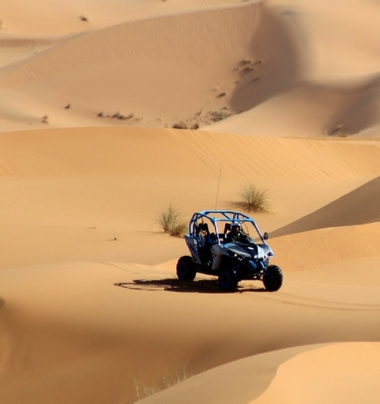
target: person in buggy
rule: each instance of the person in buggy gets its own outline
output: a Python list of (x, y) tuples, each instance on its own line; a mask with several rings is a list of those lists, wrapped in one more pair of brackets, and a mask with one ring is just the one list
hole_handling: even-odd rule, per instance
[(230, 230), (226, 237), (226, 242), (228, 243), (235, 242), (239, 242), (248, 243), (252, 242), (251, 238), (245, 233), (242, 231), (241, 224), (236, 222), (232, 222), (230, 226)]

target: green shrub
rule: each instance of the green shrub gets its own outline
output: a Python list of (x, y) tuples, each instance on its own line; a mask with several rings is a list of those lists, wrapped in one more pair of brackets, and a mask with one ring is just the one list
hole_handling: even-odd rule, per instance
[(182, 218), (180, 211), (174, 207), (170, 204), (168, 208), (160, 214), (159, 218), (159, 222), (164, 231), (170, 234), (170, 235), (179, 237), (184, 235), (186, 231), (187, 227), (186, 222)]

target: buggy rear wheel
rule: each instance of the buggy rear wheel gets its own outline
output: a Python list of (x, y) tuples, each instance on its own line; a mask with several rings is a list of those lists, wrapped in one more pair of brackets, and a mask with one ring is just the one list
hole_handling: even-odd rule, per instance
[(264, 273), (263, 282), (264, 285), (267, 291), (275, 291), (279, 290), (282, 285), (283, 277), (282, 271), (281, 270), (278, 266), (274, 265), (269, 265)]
[(196, 271), (191, 257), (189, 256), (184, 256), (179, 259), (176, 267), (176, 271), (178, 279), (182, 281), (193, 281), (196, 275)]
[(219, 285), (221, 289), (227, 292), (230, 292), (236, 290), (238, 284), (238, 280), (233, 270), (229, 269), (224, 269), (220, 272), (219, 277)]

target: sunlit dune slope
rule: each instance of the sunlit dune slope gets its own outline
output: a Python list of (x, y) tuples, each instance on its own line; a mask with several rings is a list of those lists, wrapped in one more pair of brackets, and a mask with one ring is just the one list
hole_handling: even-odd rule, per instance
[(200, 9), (204, 9), (211, 6), (218, 7), (224, 5), (231, 5), (241, 0), (173, 0), (169, 2), (152, 0), (100, 0), (96, 1), (90, 0), (68, 0), (63, 2), (58, 0), (39, 0), (33, 3), (21, 0), (3, 0), (0, 5), (0, 12), (2, 16), (1, 33), (24, 36), (29, 35), (58, 35), (62, 34), (84, 32), (93, 30), (127, 21), (155, 17), (162, 15), (173, 14)]
[[(261, 229), (272, 232), (309, 214), (374, 178), (380, 170), (379, 148), (374, 145), (294, 139), (279, 139), (168, 129), (119, 128), (56, 129), (2, 134), (0, 141), (0, 163), (3, 222), (2, 244), (4, 248), (1, 267), (7, 268), (48, 262), (109, 260), (155, 264), (174, 259), (188, 250), (181, 239), (172, 240), (163, 233), (157, 219), (160, 213), (171, 204), (180, 209), (186, 223), (195, 211), (215, 208), (216, 198), (219, 209), (234, 209), (241, 190), (249, 182), (269, 190), (273, 214), (256, 216)], [(359, 209), (356, 223), (364, 223)], [(148, 243), (155, 253), (145, 254)], [(376, 206), (368, 199), (368, 206), (376, 210)], [(354, 216), (350, 213), (349, 223), (355, 223)]]
[(371, 257), (375, 257), (379, 255), (380, 251), (379, 239), (380, 229), (380, 223), (376, 222), (360, 226), (338, 227), (328, 228), (293, 234), (271, 239), (270, 244), (274, 250), (276, 255), (276, 260), (284, 269), (291, 270), (306, 270), (330, 263), (358, 258)]
[(271, 138), (224, 134), (213, 132), (156, 128), (89, 127), (85, 128), (67, 128), (12, 132), (2, 134), (0, 138), (2, 166), (2, 174), (7, 177), (46, 177), (78, 175), (100, 176), (120, 173), (138, 176), (144, 173), (152, 173), (154, 168), (162, 175), (175, 174), (175, 170), (195, 178), (202, 172), (204, 177), (213, 176), (219, 173), (221, 166), (227, 178), (270, 178), (275, 180), (281, 178), (318, 181), (327, 179), (334, 180), (374, 177), (380, 172), (379, 147), (371, 142), (355, 143), (340, 141)]

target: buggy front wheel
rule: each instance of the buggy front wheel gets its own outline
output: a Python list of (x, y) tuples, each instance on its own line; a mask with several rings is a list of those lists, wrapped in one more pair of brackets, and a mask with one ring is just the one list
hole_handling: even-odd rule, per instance
[(193, 281), (196, 275), (196, 271), (194, 267), (194, 264), (191, 257), (189, 256), (184, 256), (179, 259), (177, 264), (176, 269), (177, 276), (180, 281)]
[(267, 291), (275, 291), (279, 290), (282, 285), (283, 277), (282, 271), (281, 270), (278, 266), (274, 265), (269, 265), (264, 273), (263, 282), (264, 285)]
[(227, 292), (231, 292), (235, 290), (236, 290), (238, 284), (238, 280), (235, 273), (230, 269), (224, 269), (220, 272), (219, 277), (219, 285), (221, 289)]

